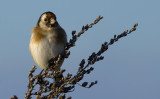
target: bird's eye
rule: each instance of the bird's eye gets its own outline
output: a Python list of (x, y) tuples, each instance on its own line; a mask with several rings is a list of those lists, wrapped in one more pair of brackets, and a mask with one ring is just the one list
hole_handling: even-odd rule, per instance
[(45, 18), (44, 20), (46, 23), (47, 19), (47, 18)]

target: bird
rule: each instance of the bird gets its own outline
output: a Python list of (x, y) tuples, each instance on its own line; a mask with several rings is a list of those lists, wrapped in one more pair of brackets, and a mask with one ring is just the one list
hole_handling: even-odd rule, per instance
[[(35, 27), (33, 29), (32, 27), (31, 37), (29, 45), (29, 50), (34, 61), (40, 68), (46, 70), (48, 67), (48, 62), (51, 58), (55, 58), (56, 57), (60, 54), (61, 54), (65, 51), (65, 47), (67, 42), (67, 35), (65, 31), (59, 24), (57, 20), (57, 19), (56, 15), (52, 12), (50, 11), (48, 11), (41, 14)], [(63, 61), (57, 66), (56, 67), (53, 71), (59, 71), (61, 66), (63, 62)]]

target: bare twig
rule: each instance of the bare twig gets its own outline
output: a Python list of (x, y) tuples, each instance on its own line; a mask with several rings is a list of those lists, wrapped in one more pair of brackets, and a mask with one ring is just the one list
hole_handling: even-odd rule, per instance
[[(76, 74), (75, 75), (69, 74), (68, 74), (64, 77), (62, 77), (62, 76), (65, 71), (66, 70), (62, 70), (55, 72), (51, 72), (50, 70), (54, 69), (56, 65), (57, 65), (66, 58), (70, 55), (70, 53), (69, 49), (74, 46), (78, 38), (82, 36), (81, 35), (95, 24), (99, 22), (103, 17), (99, 16), (94, 22), (88, 25), (82, 27), (82, 30), (78, 33), (76, 35), (76, 31), (72, 31), (72, 37), (69, 41), (66, 46), (65, 51), (63, 54), (56, 56), (58, 57), (52, 58), (49, 62), (48, 69), (46, 70), (42, 70), (39, 74), (35, 75), (33, 73), (35, 72), (36, 68), (36, 66), (32, 66), (34, 67), (30, 70), (28, 77), (29, 79), (28, 90), (25, 96), (25, 99), (31, 99), (35, 94), (36, 98), (37, 99), (55, 99), (53, 98), (65, 99), (66, 97), (65, 93), (73, 92), (75, 88), (76, 85), (79, 85), (85, 88), (90, 88), (94, 85), (97, 84), (97, 81), (91, 82), (90, 83), (85, 81), (81, 84), (78, 83), (83, 80), (83, 79), (86, 74), (90, 74), (94, 69), (91, 65), (95, 64), (95, 63), (104, 59), (105, 58), (101, 55), (106, 51), (107, 51), (110, 45), (112, 45), (120, 39), (120, 38), (125, 37), (129, 34), (136, 30), (138, 24), (135, 24), (129, 31), (127, 30), (122, 33), (118, 35), (114, 35), (114, 37), (110, 39), (110, 41), (109, 42), (105, 42), (101, 45), (100, 49), (96, 52), (93, 52), (88, 58), (88, 60), (82, 59), (82, 61), (80, 62), (78, 70)], [(55, 82), (55, 78), (61, 79)], [(19, 99), (14, 96), (14, 97), (10, 99)], [(35, 89), (36, 86), (40, 87), (38, 88), (40, 89)], [(69, 99), (71, 99), (71, 97), (66, 98)]]

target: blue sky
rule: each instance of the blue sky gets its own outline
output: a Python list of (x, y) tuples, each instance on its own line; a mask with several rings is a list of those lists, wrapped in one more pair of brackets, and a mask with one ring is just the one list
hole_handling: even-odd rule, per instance
[[(3, 99), (8, 99), (15, 94), (21, 99), (24, 99), (24, 96), (27, 90), (27, 83), (28, 79), (27, 76), (29, 71), (35, 63), (32, 59), (28, 49), (31, 33), (31, 29), (35, 26), (38, 19), (41, 14), (46, 11), (51, 11), (55, 13), (61, 26), (64, 28), (67, 33), (69, 40), (71, 37), (71, 31), (75, 30), (79, 31), (83, 25), (93, 22), (93, 21), (97, 16), (101, 15), (105, 18), (97, 24), (83, 35), (77, 42), (75, 47), (71, 49), (71, 54), (69, 59), (65, 60), (62, 68), (67, 70), (66, 73), (76, 73), (80, 61), (84, 58), (86, 59), (91, 53), (98, 50), (104, 41), (108, 41), (114, 34), (118, 34), (127, 29), (130, 29), (137, 21), (139, 24), (137, 31), (120, 40), (112, 46), (111, 45), (107, 52), (103, 54), (105, 57), (103, 61), (99, 62), (94, 65), (95, 69), (90, 75), (86, 75), (84, 81), (91, 81), (98, 80), (98, 84), (89, 89), (85, 89), (77, 86), (74, 92), (68, 94), (67, 96), (71, 96), (75, 99), (138, 99), (160, 99), (160, 46), (159, 41), (160, 33), (159, 34), (160, 19), (159, 7), (160, 1), (158, 0), (77, 0), (61, 0), (57, 1), (53, 0), (42, 1), (38, 0), (30, 0), (26, 1), (18, 0), (3, 0), (0, 4), (0, 43), (0, 67), (1, 65), (0, 74), (0, 97)], [(41, 70), (38, 66), (37, 73)]]

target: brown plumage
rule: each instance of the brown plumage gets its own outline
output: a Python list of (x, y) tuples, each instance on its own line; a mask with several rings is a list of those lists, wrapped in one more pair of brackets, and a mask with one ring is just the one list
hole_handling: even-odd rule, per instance
[[(31, 53), (33, 59), (37, 65), (43, 69), (46, 69), (48, 65), (48, 61), (52, 58), (53, 58), (60, 54), (64, 52), (64, 49), (67, 42), (67, 38), (66, 34), (64, 30), (59, 24), (57, 21), (56, 15), (54, 13), (50, 12), (44, 12), (40, 17), (37, 23), (36, 28), (35, 26), (32, 30), (32, 34), (29, 46), (29, 49)], [(62, 63), (54, 70), (56, 71), (60, 69)]]

